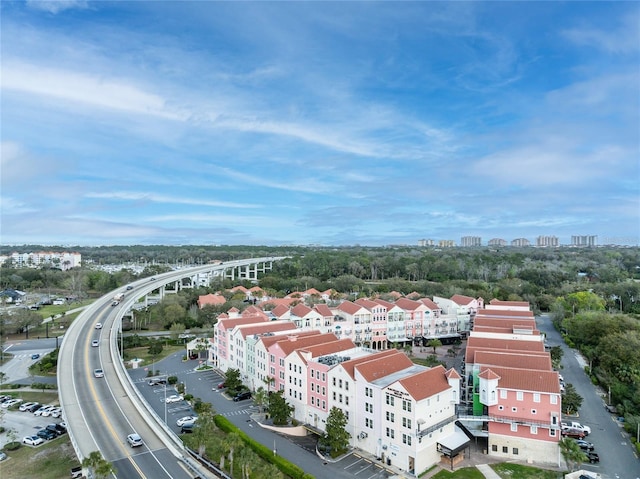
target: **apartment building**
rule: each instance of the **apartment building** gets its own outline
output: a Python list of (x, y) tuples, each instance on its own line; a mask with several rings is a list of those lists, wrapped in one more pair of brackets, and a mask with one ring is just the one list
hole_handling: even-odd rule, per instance
[(461, 242), (460, 243), (461, 247), (478, 247), (482, 245), (482, 238), (478, 236), (465, 236), (461, 238)]

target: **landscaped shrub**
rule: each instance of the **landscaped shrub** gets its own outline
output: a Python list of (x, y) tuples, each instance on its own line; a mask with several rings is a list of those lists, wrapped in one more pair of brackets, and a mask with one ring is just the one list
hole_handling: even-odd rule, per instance
[(4, 449), (11, 451), (13, 451), (18, 449), (21, 447), (21, 443), (17, 441), (7, 443), (4, 447)]
[(168, 384), (173, 385), (177, 383), (178, 381), (178, 377), (176, 376), (169, 376), (167, 379)]

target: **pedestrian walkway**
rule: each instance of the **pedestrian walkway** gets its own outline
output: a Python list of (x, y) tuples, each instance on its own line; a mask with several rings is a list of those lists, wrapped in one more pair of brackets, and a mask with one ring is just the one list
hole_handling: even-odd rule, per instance
[(487, 464), (478, 464), (480, 465), (476, 465), (476, 468), (488, 479), (500, 479), (500, 476)]

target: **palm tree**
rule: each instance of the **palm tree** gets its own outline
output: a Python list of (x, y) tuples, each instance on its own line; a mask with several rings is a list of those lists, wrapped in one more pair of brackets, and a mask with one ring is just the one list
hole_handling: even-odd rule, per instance
[(570, 471), (574, 471), (578, 464), (585, 462), (589, 459), (579, 446), (578, 443), (571, 438), (565, 437), (559, 443), (560, 450), (563, 457), (567, 463), (569, 467)]
[(96, 479), (105, 479), (112, 474), (115, 475), (116, 471), (112, 464), (104, 459), (102, 455), (99, 451), (94, 451), (89, 454), (89, 456), (83, 459), (81, 467), (88, 468)]
[(429, 342), (427, 343), (428, 347), (434, 348), (433, 349), (433, 353), (435, 356), (436, 352), (436, 348), (442, 346), (442, 342), (437, 338), (436, 338), (429, 340)]

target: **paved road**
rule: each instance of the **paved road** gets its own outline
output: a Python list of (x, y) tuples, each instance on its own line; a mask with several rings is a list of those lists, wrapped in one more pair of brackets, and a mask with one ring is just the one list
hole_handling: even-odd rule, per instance
[(577, 391), (583, 398), (583, 404), (579, 411), (578, 421), (591, 427), (592, 432), (586, 439), (593, 443), (601, 461), (599, 464), (584, 464), (583, 469), (599, 473), (606, 479), (640, 479), (640, 461), (634, 453), (630, 442), (618, 422), (604, 409), (604, 401), (598, 394), (596, 389), (584, 371), (584, 361), (575, 350), (568, 347), (563, 341), (561, 336), (554, 328), (548, 315), (543, 315), (536, 318), (538, 329), (546, 334), (550, 346), (562, 345), (564, 353), (561, 372), (566, 383), (570, 383), (574, 385)]

